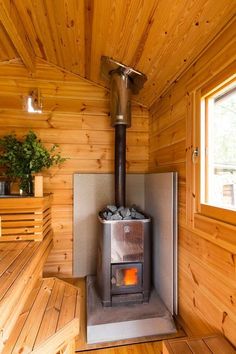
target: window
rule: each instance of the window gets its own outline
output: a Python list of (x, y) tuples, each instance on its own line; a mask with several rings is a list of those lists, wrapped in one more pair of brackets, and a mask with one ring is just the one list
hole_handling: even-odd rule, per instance
[(212, 90), (204, 95), (201, 102), (201, 114), (200, 147), (201, 155), (200, 168), (201, 172), (200, 177), (200, 203), (222, 208), (236, 210), (236, 80), (232, 80), (225, 85)]
[(193, 122), (189, 121), (187, 128), (192, 142), (191, 149), (191, 164), (190, 161), (190, 154), (187, 160), (189, 177), (189, 189), (192, 193), (187, 201), (189, 210), (188, 217), (189, 223), (193, 222), (196, 228), (200, 227), (199, 221), (201, 217), (208, 217), (231, 224), (236, 225), (236, 79), (235, 66), (230, 66), (218, 74), (212, 79), (194, 92), (190, 97), (192, 112)]

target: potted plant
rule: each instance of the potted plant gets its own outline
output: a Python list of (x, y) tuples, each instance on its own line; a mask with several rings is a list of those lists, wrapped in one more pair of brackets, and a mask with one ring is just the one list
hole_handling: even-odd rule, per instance
[(24, 139), (18, 140), (15, 134), (9, 134), (0, 139), (0, 165), (5, 168), (5, 176), (11, 181), (18, 179), (20, 189), (26, 194), (33, 194), (33, 179), (32, 174), (37, 173), (54, 165), (62, 164), (66, 159), (61, 157), (59, 152), (57, 152), (58, 145), (54, 144), (49, 150), (45, 148), (34, 132), (30, 130), (24, 137)]

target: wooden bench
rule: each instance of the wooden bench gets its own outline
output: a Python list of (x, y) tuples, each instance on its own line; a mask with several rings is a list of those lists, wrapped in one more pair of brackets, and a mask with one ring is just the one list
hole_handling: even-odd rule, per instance
[(42, 279), (42, 272), (44, 264), (52, 247), (52, 232), (50, 229), (42, 241), (37, 242), (33, 241), (20, 241), (0, 242), (0, 354), (11, 354), (27, 353), (42, 354), (74, 354), (75, 350), (75, 338), (79, 333), (79, 306), (80, 300), (79, 289), (61, 280), (54, 278), (48, 278)]
[(199, 338), (189, 338), (174, 340), (169, 340), (163, 341), (163, 354), (235, 354), (236, 350), (232, 346), (223, 336), (219, 335), (210, 336)]
[(40, 279), (30, 294), (11, 334), (4, 347), (2, 354), (31, 353), (38, 354), (75, 353), (75, 338), (79, 331), (79, 318), (80, 298), (79, 289), (70, 284), (55, 278)]
[(49, 232), (42, 242), (26, 241), (16, 242), (0, 242), (0, 349), (5, 341), (8, 337), (23, 307), (25, 302), (38, 279), (42, 276), (42, 269), (52, 247), (52, 232)]

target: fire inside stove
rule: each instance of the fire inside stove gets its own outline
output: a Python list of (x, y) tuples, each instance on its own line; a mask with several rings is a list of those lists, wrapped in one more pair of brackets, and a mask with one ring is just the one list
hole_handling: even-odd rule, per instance
[(114, 284), (118, 287), (127, 286), (134, 286), (138, 284), (138, 272), (137, 268), (130, 268), (126, 269), (117, 269), (115, 275), (112, 279), (112, 284)]
[(135, 285), (137, 285), (138, 281), (138, 272), (136, 268), (130, 268), (132, 269), (128, 269), (120, 271), (121, 274), (122, 272), (121, 279), (123, 279), (123, 280), (122, 284), (126, 286)]
[(140, 291), (142, 282), (142, 265), (139, 263), (135, 264), (123, 263), (125, 264), (120, 263), (122, 264), (112, 264), (111, 280), (112, 288), (112, 293), (115, 294), (122, 293), (126, 292), (129, 293), (131, 288), (131, 292)]

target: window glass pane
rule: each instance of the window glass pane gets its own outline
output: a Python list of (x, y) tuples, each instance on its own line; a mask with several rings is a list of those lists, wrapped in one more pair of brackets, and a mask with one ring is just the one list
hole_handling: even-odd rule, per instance
[(209, 204), (226, 208), (236, 208), (236, 87), (231, 86), (228, 90), (218, 94), (209, 100), (208, 109), (208, 130), (206, 146), (208, 146), (206, 172), (208, 175), (207, 192), (208, 194), (206, 198)]

